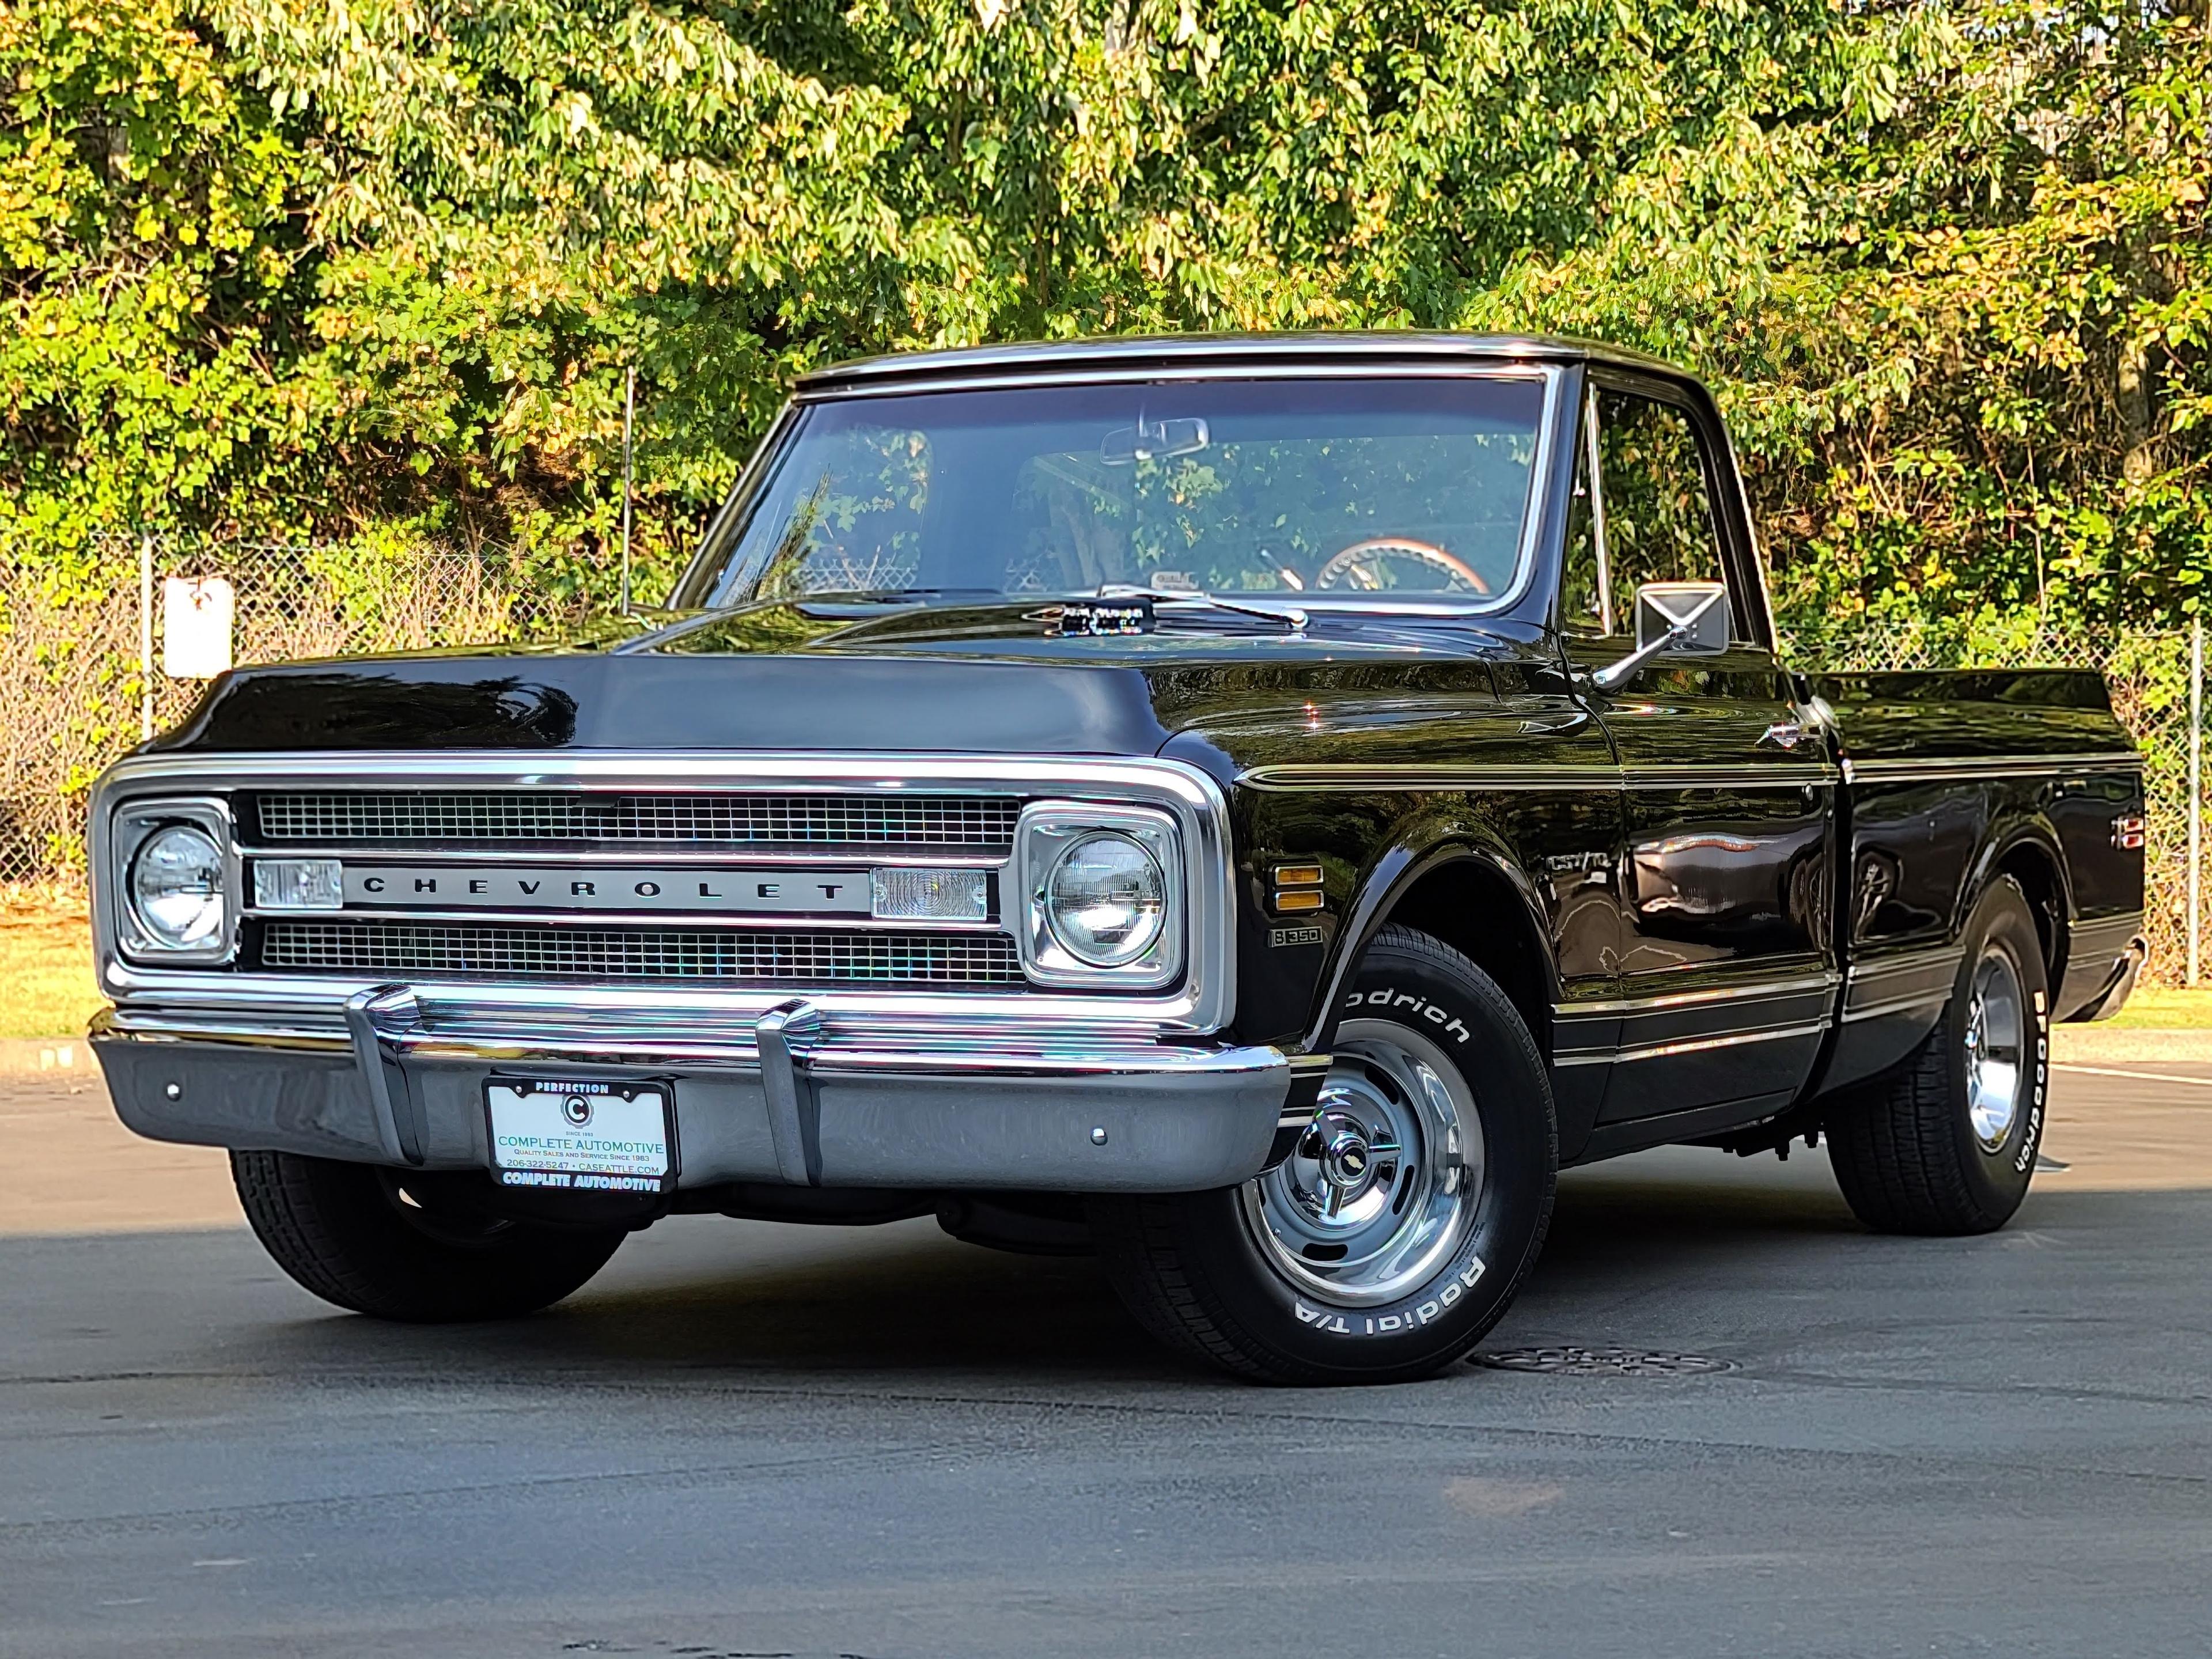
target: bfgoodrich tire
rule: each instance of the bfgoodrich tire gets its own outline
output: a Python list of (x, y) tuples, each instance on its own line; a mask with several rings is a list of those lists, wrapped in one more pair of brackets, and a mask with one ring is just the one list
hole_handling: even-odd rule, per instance
[(470, 1212), (422, 1209), (401, 1196), (403, 1179), (376, 1167), (271, 1152), (235, 1152), (230, 1155), (234, 1182), (249, 1224), (276, 1263), (306, 1290), (340, 1308), (395, 1321), (434, 1322), (491, 1320), (526, 1314), (556, 1302), (581, 1286), (605, 1264), (626, 1236), (622, 1229), (569, 1230), (512, 1222)]
[(1505, 1311), (1542, 1246), (1556, 1181), (1556, 1132), (1547, 1070), (1524, 1024), (1501, 990), (1467, 957), (1425, 935), (1391, 927), (1371, 945), (1346, 992), (1332, 1067), (1314, 1127), (1285, 1164), (1239, 1188), (1200, 1194), (1093, 1200), (1091, 1212), (1098, 1249), (1116, 1288), (1138, 1320), (1172, 1346), (1246, 1377), (1278, 1383), (1340, 1384), (1404, 1381), (1429, 1375), (1468, 1352)]
[(1966, 927), (1964, 957), (1952, 997), (1935, 1030), (1898, 1071), (1846, 1098), (1826, 1121), (1832, 1166), (1845, 1199), (1861, 1220), (1880, 1231), (1925, 1235), (1963, 1235), (1990, 1231), (2009, 1220), (2026, 1194), (2036, 1163), (2045, 1117), (2050, 1016), (2046, 971), (2039, 939), (2023, 890), (2009, 878), (1999, 878), (1979, 899)]

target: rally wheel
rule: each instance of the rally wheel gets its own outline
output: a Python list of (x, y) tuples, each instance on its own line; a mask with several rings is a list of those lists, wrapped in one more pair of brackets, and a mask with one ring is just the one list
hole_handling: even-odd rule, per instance
[(1466, 957), (1423, 933), (1391, 927), (1370, 945), (1347, 990), (1315, 1123), (1281, 1165), (1237, 1188), (1193, 1194), (1099, 1198), (1091, 1205), (1095, 1235), (1115, 1286), (1141, 1323), (1173, 1346), (1249, 1378), (1316, 1385), (1395, 1382), (1425, 1376), (1467, 1354), (1505, 1311), (1541, 1247), (1556, 1179), (1556, 1132), (1547, 1071), (1523, 1021), (1499, 988)]

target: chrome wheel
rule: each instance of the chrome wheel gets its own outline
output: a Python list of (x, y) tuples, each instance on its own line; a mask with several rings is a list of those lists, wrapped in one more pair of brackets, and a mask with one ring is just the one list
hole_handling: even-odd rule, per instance
[(1455, 1063), (1424, 1036), (1391, 1022), (1354, 1019), (1341, 1028), (1315, 1121), (1289, 1159), (1243, 1188), (1245, 1217), (1264, 1258), (1278, 1273), (1316, 1299), (1346, 1306), (1371, 1306), (1403, 1297), (1428, 1280), (1464, 1240), (1474, 1223), (1484, 1188), (1484, 1142), (1479, 1111)]
[(2017, 966), (2008, 951), (1993, 943), (1977, 964), (1970, 989), (1965, 1037), (1965, 1076), (1968, 1115), (1977, 1139), (1984, 1151), (1994, 1153), (2004, 1146), (2018, 1119), (2027, 1028), (2027, 1003)]

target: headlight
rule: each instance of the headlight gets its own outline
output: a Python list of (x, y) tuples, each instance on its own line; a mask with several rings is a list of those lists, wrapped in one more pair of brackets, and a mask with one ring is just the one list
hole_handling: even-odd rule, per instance
[(1021, 898), (1019, 932), (1024, 972), (1035, 984), (1078, 988), (1158, 989), (1175, 981), (1183, 968), (1187, 922), (1182, 851), (1176, 826), (1170, 814), (1144, 806), (1047, 801), (1026, 807), (1018, 835), (1015, 878)]
[(219, 944), (225, 924), (224, 865), (222, 850), (208, 831), (191, 824), (173, 824), (149, 835), (133, 856), (129, 869), (129, 899), (135, 921), (153, 944), (169, 950), (198, 951)]
[(1082, 962), (1098, 967), (1117, 967), (1140, 958), (1159, 937), (1165, 911), (1165, 882), (1158, 863), (1145, 848), (1127, 835), (1109, 830), (1082, 836), (1060, 854), (1048, 876), (1044, 909), (1048, 927), (1064, 948)]

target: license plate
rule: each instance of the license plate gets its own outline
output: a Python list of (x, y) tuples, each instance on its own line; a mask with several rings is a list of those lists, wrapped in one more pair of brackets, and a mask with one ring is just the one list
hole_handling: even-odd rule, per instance
[(675, 1168), (667, 1086), (651, 1083), (588, 1081), (569, 1079), (494, 1079), (484, 1085), (493, 1172), (503, 1186), (610, 1192), (655, 1192), (671, 1184)]

